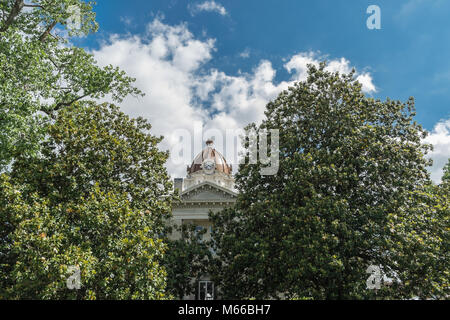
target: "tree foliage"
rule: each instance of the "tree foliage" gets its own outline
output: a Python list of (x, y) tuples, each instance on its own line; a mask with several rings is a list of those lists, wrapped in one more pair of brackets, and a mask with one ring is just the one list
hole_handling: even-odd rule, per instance
[[(1, 179), (0, 206), (1, 228), (0, 267), (1, 297), (12, 298), (53, 299), (58, 298), (95, 299), (160, 299), (166, 297), (165, 288), (166, 274), (161, 262), (166, 246), (161, 237), (170, 214), (172, 197), (169, 193), (172, 187), (164, 165), (168, 155), (158, 150), (158, 143), (162, 140), (148, 133), (151, 127), (144, 119), (131, 119), (112, 105), (83, 103), (60, 110), (46, 129), (48, 136), (42, 143), (39, 157), (19, 156), (14, 164), (9, 177), (5, 175)], [(80, 290), (69, 290), (66, 285), (68, 266), (79, 266), (82, 286)]]
[[(45, 133), (43, 124), (52, 113), (82, 99), (103, 97), (108, 94), (118, 101), (128, 94), (137, 95), (141, 92), (132, 86), (134, 79), (129, 77), (122, 71), (110, 65), (103, 67), (98, 66), (92, 55), (83, 49), (72, 45), (69, 41), (73, 36), (83, 36), (96, 31), (98, 27), (92, 7), (94, 3), (80, 0), (38, 0), (27, 2), (23, 0), (7, 0), (0, 3), (0, 171), (4, 169), (16, 155), (23, 153), (31, 155), (38, 151), (39, 141)], [(72, 19), (80, 23), (76, 28), (68, 28), (68, 22)]]
[[(211, 216), (215, 227), (213, 236), (220, 263), (212, 272), (220, 285), (225, 298), (288, 298), (311, 297), (317, 299), (342, 299), (387, 297), (410, 298), (416, 296), (424, 298), (445, 296), (449, 266), (445, 247), (448, 243), (448, 202), (423, 192), (431, 184), (426, 169), (430, 162), (423, 157), (431, 147), (421, 142), (427, 133), (414, 120), (414, 102), (411, 98), (405, 103), (388, 99), (381, 101), (365, 96), (353, 73), (345, 75), (327, 72), (323, 62), (319, 67), (309, 66), (307, 81), (295, 84), (267, 105), (264, 120), (260, 126), (250, 125), (257, 133), (269, 129), (280, 129), (279, 170), (277, 174), (265, 177), (260, 174), (261, 164), (241, 164), (236, 177), (236, 184), (239, 194), (235, 207)], [(367, 269), (370, 265), (379, 266), (385, 276), (394, 279), (377, 291), (366, 289)], [(247, 150), (254, 147), (246, 142)]]
[(49, 197), (56, 203), (66, 201), (71, 198), (86, 196), (97, 182), (104, 192), (115, 191), (127, 194), (134, 207), (141, 209), (153, 206), (163, 213), (170, 211), (169, 191), (172, 187), (167, 171), (164, 166), (169, 154), (158, 150), (158, 144), (163, 139), (149, 134), (151, 127), (147, 120), (140, 118), (133, 119), (121, 112), (119, 108), (110, 104), (97, 105), (92, 103), (82, 103), (60, 110), (55, 120), (47, 126), (48, 138), (42, 141), (42, 150), (38, 159), (24, 155), (17, 158), (11, 173), (15, 180), (27, 185), (34, 191), (45, 197)]
[(442, 183), (445, 184), (450, 184), (450, 158), (449, 160), (445, 166), (444, 167), (443, 172)]

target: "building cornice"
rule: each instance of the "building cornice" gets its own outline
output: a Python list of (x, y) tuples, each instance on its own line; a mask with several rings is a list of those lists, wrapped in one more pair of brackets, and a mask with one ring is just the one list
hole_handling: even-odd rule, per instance
[(231, 190), (218, 185), (210, 181), (204, 181), (187, 189), (183, 191), (182, 192), (180, 196), (182, 197), (196, 190), (203, 189), (209, 187), (209, 189), (215, 189), (223, 192), (232, 196), (233, 197), (237, 197), (237, 193)]

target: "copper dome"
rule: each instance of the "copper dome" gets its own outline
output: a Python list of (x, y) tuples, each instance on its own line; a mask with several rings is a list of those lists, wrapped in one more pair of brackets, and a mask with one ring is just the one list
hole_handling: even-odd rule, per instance
[(226, 160), (223, 155), (214, 148), (212, 140), (206, 140), (206, 146), (194, 159), (191, 165), (187, 167), (188, 175), (198, 171), (202, 171), (202, 165), (205, 160), (210, 159), (214, 161), (215, 165), (215, 170), (222, 172), (226, 174), (231, 174), (232, 170), (232, 165), (227, 164)]

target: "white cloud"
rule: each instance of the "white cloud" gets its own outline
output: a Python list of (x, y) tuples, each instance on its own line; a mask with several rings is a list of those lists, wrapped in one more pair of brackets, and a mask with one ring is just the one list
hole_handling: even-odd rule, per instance
[(373, 83), (371, 75), (368, 73), (364, 73), (357, 76), (357, 81), (361, 83), (363, 91), (369, 93), (375, 92), (377, 91), (375, 86)]
[[(113, 64), (118, 66), (137, 79), (136, 86), (146, 93), (145, 97), (137, 99), (129, 96), (121, 105), (123, 111), (133, 116), (141, 116), (148, 119), (153, 126), (152, 134), (165, 136), (161, 149), (171, 149), (179, 141), (172, 135), (178, 128), (193, 132), (195, 123), (201, 123), (205, 129), (217, 129), (222, 131), (225, 137), (225, 129), (241, 129), (251, 122), (260, 122), (263, 118), (266, 104), (281, 92), (297, 81), (306, 79), (308, 62), (317, 65), (322, 58), (315, 53), (298, 53), (286, 61), (284, 68), (293, 75), (288, 81), (275, 82), (276, 71), (269, 60), (262, 60), (251, 72), (231, 75), (216, 69), (208, 69), (205, 64), (211, 60), (216, 49), (214, 39), (198, 40), (188, 29), (186, 24), (168, 25), (157, 18), (148, 26), (145, 36), (113, 36), (97, 50), (92, 53), (101, 65)], [(343, 58), (329, 61), (328, 70), (335, 71), (349, 72), (351, 69), (349, 60)], [(186, 164), (180, 165), (169, 160), (168, 169), (173, 176), (185, 176)], [(366, 93), (375, 91), (370, 73), (358, 74)], [(190, 159), (202, 146), (198, 145), (191, 152)]]
[(436, 183), (439, 183), (443, 174), (443, 168), (448, 161), (450, 157), (450, 119), (438, 122), (430, 133), (428, 137), (426, 137), (425, 142), (433, 145), (434, 149), (429, 155), (433, 160), (433, 166), (428, 170), (430, 171), (432, 180)]
[[(209, 60), (214, 46), (214, 41), (210, 39), (203, 41), (196, 40), (188, 30), (185, 25), (181, 25), (172, 27), (164, 24), (156, 19), (149, 26), (146, 38), (134, 37), (121, 38), (117, 36), (113, 36), (108, 43), (102, 46), (99, 50), (94, 52), (95, 58), (103, 65), (111, 64), (119, 66), (136, 79), (136, 86), (146, 93), (145, 97), (137, 99), (130, 97), (126, 99), (122, 104), (123, 111), (135, 117), (140, 116), (148, 119), (153, 126), (152, 134), (168, 136), (173, 131), (180, 128), (191, 128), (193, 121), (203, 121), (203, 114), (196, 109), (191, 103), (194, 97), (192, 88), (195, 81), (195, 72), (199, 66)], [(180, 174), (180, 169), (169, 165), (170, 172)], [(167, 150), (170, 146), (170, 141), (166, 140), (163, 146)]]
[(215, 12), (223, 16), (227, 14), (225, 7), (220, 4), (219, 4), (214, 1), (206, 1), (201, 3), (197, 3), (191, 6), (191, 4), (189, 7), (192, 15), (194, 15), (199, 12), (204, 11), (211, 12)]
[[(307, 76), (307, 68), (308, 64), (318, 66), (320, 61), (325, 59), (312, 52), (307, 53), (301, 53), (294, 56), (284, 65), (288, 72), (294, 72), (294, 80), (298, 81), (302, 81), (306, 80)], [(350, 73), (352, 69), (348, 60), (344, 58), (328, 61), (328, 66), (327, 64), (326, 70), (330, 72)], [(367, 93), (371, 93), (376, 92), (376, 88), (373, 82), (372, 76), (368, 72), (360, 74), (356, 73), (356, 79), (362, 84), (362, 88), (363, 92)]]
[(250, 51), (247, 47), (244, 51), (239, 54), (240, 57), (246, 59), (244, 58), (249, 58), (250, 56)]

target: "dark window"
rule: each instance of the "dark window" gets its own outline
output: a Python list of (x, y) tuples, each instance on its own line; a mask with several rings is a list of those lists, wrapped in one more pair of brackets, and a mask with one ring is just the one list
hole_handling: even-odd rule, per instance
[(214, 283), (211, 281), (199, 281), (198, 286), (198, 291), (199, 295), (198, 296), (199, 300), (214, 300)]

